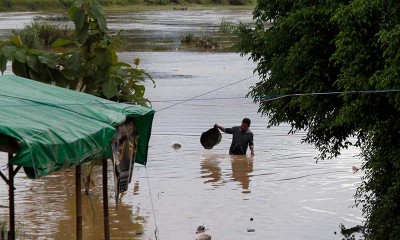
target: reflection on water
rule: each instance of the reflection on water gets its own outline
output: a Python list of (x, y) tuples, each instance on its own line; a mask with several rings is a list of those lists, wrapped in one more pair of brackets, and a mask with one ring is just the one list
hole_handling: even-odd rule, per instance
[[(249, 185), (251, 180), (251, 174), (249, 174), (253, 172), (253, 156), (241, 156), (207, 153), (209, 154), (203, 154), (203, 159), (201, 162), (201, 170), (202, 178), (205, 178), (204, 184), (211, 183), (215, 187), (221, 186), (230, 180), (238, 182), (243, 190), (242, 193), (250, 193)], [(222, 173), (220, 165), (221, 161), (227, 161), (230, 160), (231, 166), (231, 174), (227, 175), (227, 179), (223, 179)]]
[(251, 174), (249, 174), (253, 172), (253, 158), (252, 156), (248, 157), (244, 156), (231, 156), (232, 175), (232, 179), (239, 182), (240, 183), (243, 190), (242, 192), (245, 193), (250, 193), (249, 185), (251, 176)]
[[(24, 173), (17, 175), (16, 182), (16, 220), (20, 227), (17, 231), (24, 235), (25, 239), (75, 239), (76, 234), (75, 182), (74, 170), (73, 169), (55, 173), (38, 180), (30, 180), (25, 178)], [(92, 188), (90, 196), (85, 195), (82, 191), (82, 207), (83, 233), (84, 239), (95, 239), (104, 238), (103, 231), (102, 190), (101, 181), (102, 183), (101, 169), (98, 165), (94, 170), (93, 175), (95, 184)], [(130, 239), (134, 239), (143, 234), (146, 222), (146, 218), (140, 215), (140, 209), (129, 204), (122, 202), (116, 207), (114, 202), (110, 200), (110, 233), (113, 238)], [(7, 219), (8, 208), (0, 210), (0, 219)], [(3, 194), (0, 196), (2, 204), (8, 204), (7, 200), (7, 196)], [(109, 185), (112, 189), (112, 174), (109, 170)], [(6, 189), (2, 187), (2, 193), (7, 193)], [(1, 155), (4, 161), (5, 156)], [(137, 182), (134, 187), (138, 186)]]
[[(103, 231), (103, 210), (102, 196), (101, 175), (101, 168), (97, 167), (93, 175), (97, 178), (93, 180), (96, 184), (90, 196), (83, 195), (82, 202), (83, 235), (85, 239), (95, 239), (104, 238)], [(139, 209), (126, 204), (122, 200), (116, 208), (115, 202), (110, 201), (111, 203), (110, 214), (110, 233), (113, 238), (131, 239), (135, 239), (135, 236), (143, 234), (143, 224), (145, 224), (145, 218), (140, 216)], [(70, 231), (75, 229), (76, 220), (75, 217), (75, 189), (73, 184), (68, 190), (67, 198), (64, 201), (65, 211), (64, 215), (71, 217), (65, 218), (58, 222), (57, 230), (55, 234), (56, 239), (75, 239), (75, 231)], [(61, 178), (65, 178), (70, 183), (74, 183), (75, 176), (72, 172), (66, 176), (58, 176)], [(111, 171), (108, 178), (112, 179)], [(112, 181), (109, 181), (109, 186), (112, 186)], [(59, 186), (59, 189), (65, 189), (65, 187)]]
[(222, 176), (221, 169), (219, 165), (222, 158), (220, 155), (215, 155), (209, 154), (211, 155), (204, 155), (203, 154), (204, 158), (201, 163), (201, 170), (202, 178), (203, 178), (207, 179), (203, 182), (206, 183), (212, 183), (213, 185), (214, 186), (223, 185), (223, 182), (221, 182)]

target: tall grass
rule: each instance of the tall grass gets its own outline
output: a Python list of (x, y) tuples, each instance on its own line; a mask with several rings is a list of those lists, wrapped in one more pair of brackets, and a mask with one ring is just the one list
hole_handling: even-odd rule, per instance
[(71, 37), (72, 30), (67, 27), (62, 27), (55, 25), (47, 23), (38, 22), (34, 22), (26, 26), (22, 29), (14, 30), (12, 31), (13, 35), (19, 35), (23, 43), (30, 48), (41, 49), (49, 49), (54, 42), (59, 38), (67, 39)]
[(213, 30), (211, 34), (207, 36), (203, 36), (195, 37), (195, 35), (191, 33), (185, 35), (181, 35), (180, 39), (181, 41), (181, 47), (186, 49), (191, 48), (195, 48), (199, 50), (234, 51), (236, 51), (237, 35), (236, 31), (237, 29), (237, 25), (231, 21), (224, 19), (222, 19), (221, 23), (213, 28)]
[(213, 32), (217, 32), (221, 34), (233, 34), (238, 26), (233, 23), (234, 22), (224, 19), (223, 18), (219, 26), (214, 27)]

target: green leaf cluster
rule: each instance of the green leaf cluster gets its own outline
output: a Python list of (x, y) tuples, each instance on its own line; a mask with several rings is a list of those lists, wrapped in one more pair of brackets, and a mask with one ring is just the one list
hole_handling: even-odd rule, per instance
[(342, 149), (353, 145), (360, 147), (364, 170), (366, 174), (356, 194), (356, 203), (362, 206), (370, 239), (400, 239), (400, 123), (400, 93), (363, 93), (295, 96), (270, 100), (274, 97), (291, 94), (400, 89), (400, 44), (400, 6), (396, 1), (366, 0), (345, 1), (309, 0), (266, 0), (259, 1), (254, 12), (255, 26), (239, 25), (240, 42), (239, 47), (242, 54), (249, 54), (251, 59), (257, 62), (256, 72), (260, 75), (261, 80), (252, 88), (249, 94), (259, 105), (259, 111), (268, 117), (269, 126), (289, 123), (292, 127), (291, 133), (301, 130), (307, 131), (304, 141), (315, 145), (320, 151), (319, 159), (331, 158), (339, 155)]
[(0, 43), (0, 70), (3, 74), (6, 69), (7, 60), (12, 62), (12, 70), (16, 75), (73, 89), (116, 101), (133, 102), (143, 105), (150, 103), (144, 96), (145, 90), (144, 83), (147, 79), (153, 81), (150, 75), (143, 70), (137, 68), (137, 64), (133, 63), (134, 66), (125, 63), (119, 62), (116, 50), (120, 41), (120, 33), (112, 37), (107, 27), (107, 22), (101, 6), (97, 0), (76, 0), (68, 10), (68, 17), (73, 21), (75, 28), (70, 39), (59, 38), (51, 43), (53, 50), (40, 50), (24, 44), (19, 35), (15, 35), (8, 41)]

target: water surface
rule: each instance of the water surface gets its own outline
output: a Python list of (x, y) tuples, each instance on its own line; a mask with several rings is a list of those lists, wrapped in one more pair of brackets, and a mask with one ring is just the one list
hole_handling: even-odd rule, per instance
[[(285, 125), (271, 128), (266, 128), (267, 118), (257, 114), (257, 106), (245, 97), (250, 87), (258, 81), (258, 77), (253, 75), (254, 64), (234, 53), (209, 53), (181, 52), (179, 36), (191, 33), (199, 36), (212, 33), (223, 19), (234, 23), (251, 21), (251, 11), (213, 10), (189, 11), (156, 11), (125, 13), (108, 13), (109, 26), (112, 31), (125, 29), (132, 52), (120, 53), (120, 60), (130, 63), (139, 56), (142, 65), (154, 77), (157, 87), (147, 84), (147, 95), (157, 112), (155, 116), (147, 169), (138, 165), (134, 168), (134, 176), (127, 193), (122, 198), (117, 209), (114, 199), (111, 167), (108, 172), (109, 178), (110, 224), (112, 239), (155, 239), (155, 234), (160, 239), (196, 239), (196, 227), (204, 224), (214, 239), (298, 239), (303, 240), (342, 239), (334, 234), (340, 222), (349, 227), (363, 222), (359, 209), (350, 208), (354, 202), (353, 194), (360, 181), (361, 173), (352, 174), (351, 165), (360, 166), (357, 149), (349, 149), (336, 159), (315, 163), (317, 152), (311, 145), (300, 144), (305, 133), (288, 135), (289, 127)], [(28, 180), (22, 171), (16, 175), (16, 215), (18, 232), (24, 239), (75, 239), (75, 202), (74, 169), (55, 173), (38, 180)], [(243, 117), (251, 118), (255, 141), (255, 157), (233, 157), (228, 155), (230, 136), (224, 134), (221, 143), (211, 150), (204, 150), (200, 144), (200, 135), (217, 123), (226, 127), (238, 125)], [(102, 210), (101, 167), (97, 165), (94, 169), (91, 195), (83, 197), (83, 209), (84, 239), (101, 239), (103, 235)], [(32, 21), (35, 16), (44, 16), (40, 13), (0, 13), (0, 32), (3, 38), (10, 34), (11, 29), (21, 28)], [(8, 217), (8, 198), (6, 184), (0, 181), (0, 220)], [(6, 172), (6, 157), (3, 153), (0, 157), (0, 170)], [(141, 49), (163, 49), (171, 52), (133, 52)], [(183, 147), (176, 151), (170, 146), (174, 143), (180, 143)], [(255, 228), (255, 233), (246, 230)]]
[[(153, 107), (158, 111), (155, 116), (147, 169), (140, 165), (135, 166), (133, 179), (126, 194), (122, 198), (117, 209), (114, 199), (112, 173), (109, 168), (109, 190), (111, 233), (112, 239), (155, 239), (155, 231), (160, 239), (196, 239), (196, 227), (204, 224), (214, 239), (280, 239), (321, 240), (342, 239), (333, 232), (340, 230), (337, 225), (353, 226), (362, 223), (360, 211), (351, 207), (354, 202), (353, 196), (360, 181), (361, 173), (352, 174), (351, 165), (360, 165), (357, 149), (349, 149), (337, 159), (315, 163), (317, 152), (312, 146), (300, 143), (305, 133), (287, 135), (290, 128), (286, 125), (270, 128), (266, 127), (267, 119), (257, 113), (257, 106), (249, 99), (244, 98), (250, 87), (258, 81), (258, 77), (252, 77), (255, 65), (234, 53), (152, 52), (127, 52), (120, 55), (121, 60), (130, 62), (137, 57), (141, 57), (141, 66), (150, 72), (154, 77), (157, 87), (153, 88), (148, 84), (147, 97), (153, 100)], [(16, 217), (21, 233), (29, 234), (25, 239), (74, 239), (75, 227), (75, 213), (74, 173), (72, 169), (52, 174), (38, 180), (28, 180), (22, 171), (16, 175)], [(204, 150), (200, 144), (200, 135), (216, 123), (226, 127), (238, 125), (245, 116), (252, 120), (251, 128), (254, 134), (255, 157), (234, 157), (227, 155), (231, 136), (224, 134), (221, 143), (210, 150)], [(102, 235), (102, 215), (101, 168), (97, 165), (94, 170), (94, 185), (90, 197), (83, 197), (84, 239), (100, 239)], [(0, 206), (7, 206), (7, 194), (5, 182), (0, 182)], [(1, 155), (0, 165), (4, 173), (6, 161), (5, 155)], [(1, 207), (0, 218), (7, 218), (7, 208)], [(175, 150), (170, 146), (176, 142), (181, 143), (182, 149)], [(180, 102), (204, 94), (205, 95), (190, 101)], [(247, 232), (252, 227), (256, 232)], [(206, 94), (217, 89), (221, 90)]]

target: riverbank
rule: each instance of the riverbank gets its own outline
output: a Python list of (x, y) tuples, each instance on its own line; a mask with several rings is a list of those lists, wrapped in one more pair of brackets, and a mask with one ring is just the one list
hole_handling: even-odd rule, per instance
[[(220, 4), (205, 3), (203, 4), (195, 4), (188, 2), (183, 2), (178, 4), (174, 3), (158, 4), (150, 4), (146, 2), (125, 4), (115, 2), (117, 3), (111, 3), (110, 1), (102, 1), (102, 5), (105, 11), (154, 11), (177, 10), (209, 10), (207, 9), (216, 10), (222, 9), (231, 10), (251, 10), (255, 8), (256, 4), (256, 0), (250, 0), (247, 4), (242, 5)], [(13, 1), (9, 0), (4, 3), (0, 8), (0, 12), (33, 11), (43, 11), (56, 12), (65, 11), (68, 7), (67, 1), (62, 1), (40, 0), (34, 1), (26, 0)]]

